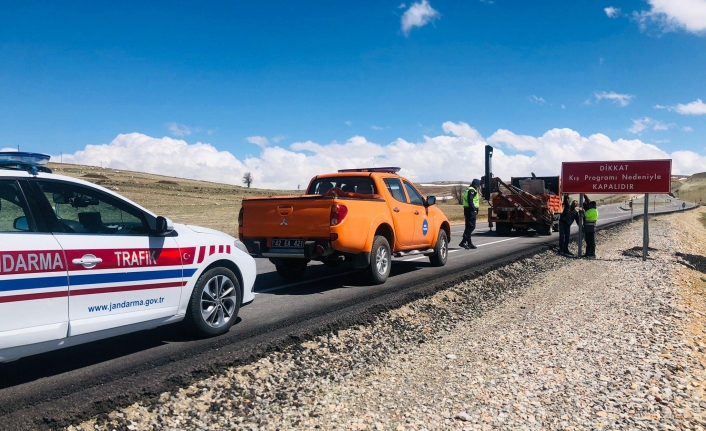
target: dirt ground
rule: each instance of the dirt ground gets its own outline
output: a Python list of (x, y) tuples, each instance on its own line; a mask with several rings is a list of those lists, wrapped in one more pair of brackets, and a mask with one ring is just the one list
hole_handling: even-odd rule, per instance
[(684, 342), (691, 347), (699, 361), (706, 367), (706, 213), (706, 208), (702, 207), (695, 210), (681, 213), (679, 217), (673, 217), (672, 221), (679, 229), (680, 241), (684, 249), (675, 251), (680, 258), (681, 267), (677, 273), (677, 281), (680, 288), (679, 293), (680, 307), (685, 310), (688, 317), (682, 321), (684, 328)]

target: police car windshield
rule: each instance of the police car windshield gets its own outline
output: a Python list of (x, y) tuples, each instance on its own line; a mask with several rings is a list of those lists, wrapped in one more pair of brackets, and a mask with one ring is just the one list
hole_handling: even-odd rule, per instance
[(333, 188), (339, 188), (345, 192), (350, 192), (362, 194), (376, 194), (374, 183), (371, 178), (366, 176), (364, 177), (356, 176), (352, 177), (348, 176), (342, 176), (340, 177), (331, 177), (316, 179), (312, 183), (307, 191), (307, 194), (314, 194), (323, 195)]

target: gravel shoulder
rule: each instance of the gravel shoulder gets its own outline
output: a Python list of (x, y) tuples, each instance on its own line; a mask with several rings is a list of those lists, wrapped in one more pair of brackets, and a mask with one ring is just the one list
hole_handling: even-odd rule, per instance
[(597, 260), (566, 259), (548, 251), (380, 315), (369, 323), (321, 336), (270, 354), (252, 364), (232, 368), (173, 393), (164, 393), (152, 405), (137, 404), (74, 426), (69, 430), (265, 429), (392, 429), (396, 430), (481, 429), (706, 429), (704, 392), (706, 357), (706, 227), (699, 222), (705, 209), (652, 218), (651, 255), (646, 263), (640, 259), (642, 224), (637, 222), (598, 233)]

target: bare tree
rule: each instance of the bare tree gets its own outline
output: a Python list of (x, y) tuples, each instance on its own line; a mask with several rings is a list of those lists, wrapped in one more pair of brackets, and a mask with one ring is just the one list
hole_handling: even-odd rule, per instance
[(243, 183), (249, 188), (253, 182), (253, 177), (251, 173), (250, 172), (246, 172), (243, 176), (242, 179)]
[(463, 202), (463, 196), (466, 189), (463, 185), (454, 185), (451, 190), (452, 194), (453, 197), (457, 200), (458, 204), (462, 204)]

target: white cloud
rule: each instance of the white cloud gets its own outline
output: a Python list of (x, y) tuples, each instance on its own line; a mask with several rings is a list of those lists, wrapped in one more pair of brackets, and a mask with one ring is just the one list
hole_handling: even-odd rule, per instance
[(545, 99), (542, 98), (535, 95), (533, 95), (529, 97), (529, 100), (534, 103), (540, 104), (541, 105), (545, 103)]
[(403, 9), (407, 6), (406, 5), (405, 3), (401, 3), (398, 7), (398, 9)]
[(348, 126), (352, 126), (353, 122), (349, 120), (345, 121), (344, 120), (344, 124)]
[(277, 143), (287, 138), (285, 135), (278, 135), (271, 138), (272, 142)]
[(246, 138), (246, 141), (252, 144), (259, 145), (257, 146), (264, 147), (268, 145), (269, 145), (269, 141), (266, 137), (260, 136), (251, 136)]
[(475, 141), (482, 141), (483, 138), (479, 132), (464, 122), (454, 123), (450, 121), (442, 123), (442, 129), (445, 133), (449, 133), (459, 137)]
[(664, 106), (658, 104), (653, 106), (654, 109), (668, 109), (666, 108), (668, 107)]
[(610, 6), (610, 7), (603, 8), (606, 14), (609, 18), (615, 18), (619, 16), (621, 11), (621, 9)]
[[(603, 100), (604, 99), (612, 101), (621, 107), (624, 107), (628, 105), (634, 97), (634, 95), (622, 94), (617, 93), (613, 92), (607, 92), (604, 91), (600, 92), (595, 92), (594, 95), (597, 101)], [(586, 104), (591, 104), (588, 99)]]
[(687, 104), (678, 104), (675, 109), (679, 114), (686, 115), (702, 115), (706, 114), (706, 104), (700, 98), (695, 101)]
[(650, 119), (646, 117), (642, 119), (636, 119), (638, 120), (633, 119), (633, 126), (632, 126), (627, 130), (630, 132), (635, 134), (639, 134), (640, 133), (649, 127), (650, 122), (651, 124), (651, 119)]
[(7, 147), (0, 149), (0, 152), (16, 152), (19, 150), (16, 148)]
[(373, 125), (372, 124), (371, 129), (378, 131), (381, 130), (384, 130), (384, 127)]
[(401, 29), (406, 37), (413, 27), (422, 27), (440, 17), (440, 13), (431, 7), (428, 0), (421, 0), (423, 1), (414, 3), (403, 13), (401, 20)]
[(687, 132), (693, 132), (693, 128), (689, 126), (684, 126), (686, 127), (682, 127), (682, 131)]
[(561, 104), (561, 109), (566, 109), (564, 104)]
[(632, 133), (638, 134), (647, 129), (651, 127), (654, 130), (660, 131), (667, 130), (677, 125), (673, 123), (667, 123), (647, 117), (642, 118), (637, 120), (633, 119), (633, 125), (627, 130)]
[[(227, 151), (220, 151), (208, 143), (189, 144), (183, 140), (168, 137), (156, 138), (137, 133), (119, 135), (108, 144), (86, 146), (84, 150), (63, 155), (64, 162), (131, 170), (240, 185), (244, 172), (251, 172), (255, 178), (254, 186), (262, 188), (296, 189), (297, 184), (305, 184), (315, 175), (340, 169), (368, 166), (401, 166), (403, 175), (415, 181), (431, 181), (480, 176), (484, 168), (484, 146), (488, 143), (495, 145), (494, 160), (495, 174), (503, 178), (525, 175), (532, 171), (540, 175), (557, 175), (562, 161), (599, 160), (626, 160), (656, 158), (672, 158), (674, 174), (689, 174), (702, 171), (706, 163), (706, 155), (688, 151), (680, 151), (670, 154), (653, 145), (641, 141), (620, 139), (614, 141), (604, 134), (596, 134), (586, 137), (570, 129), (553, 129), (538, 137), (513, 134), (510, 130), (499, 129), (485, 141), (475, 129), (464, 123), (445, 122), (442, 126), (445, 132), (453, 135), (426, 136), (418, 142), (410, 142), (400, 138), (386, 145), (374, 143), (361, 136), (355, 136), (342, 143), (319, 144), (311, 141), (297, 142), (286, 148), (275, 146), (263, 147), (258, 156), (239, 159)], [(513, 154), (505, 153), (507, 147)]]
[(192, 132), (188, 126), (174, 122), (166, 124), (171, 134), (175, 136), (181, 137), (190, 135)]
[(656, 24), (665, 32), (683, 29), (689, 32), (702, 35), (706, 34), (706, 0), (647, 0), (650, 6), (649, 11), (634, 12), (633, 16), (639, 22), (641, 29), (646, 29), (649, 24)]

